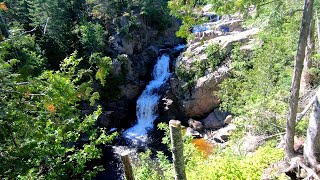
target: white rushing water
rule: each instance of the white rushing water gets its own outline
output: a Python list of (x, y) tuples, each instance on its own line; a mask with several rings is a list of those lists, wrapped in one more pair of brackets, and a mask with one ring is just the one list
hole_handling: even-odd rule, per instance
[(156, 65), (154, 67), (152, 75), (153, 79), (146, 87), (146, 88), (142, 93), (140, 97), (138, 98), (136, 107), (137, 109), (136, 113), (137, 119), (137, 124), (134, 126), (128, 129), (124, 132), (124, 136), (134, 141), (135, 142), (140, 141), (145, 142), (147, 139), (147, 131), (152, 128), (153, 128), (153, 124), (154, 120), (158, 117), (158, 105), (160, 97), (157, 91), (168, 79), (170, 77), (169, 66), (169, 62), (170, 58), (167, 54), (163, 54), (162, 56), (158, 58)]

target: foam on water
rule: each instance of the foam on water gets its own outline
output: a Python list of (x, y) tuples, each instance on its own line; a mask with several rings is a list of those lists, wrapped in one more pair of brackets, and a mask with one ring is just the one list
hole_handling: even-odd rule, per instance
[(130, 139), (134, 142), (140, 141), (145, 142), (147, 139), (147, 131), (153, 128), (153, 122), (158, 116), (157, 109), (158, 111), (158, 104), (160, 97), (158, 93), (159, 88), (167, 81), (170, 76), (169, 67), (169, 62), (170, 58), (167, 54), (163, 54), (162, 56), (158, 58), (157, 62), (153, 70), (153, 80), (147, 85), (145, 90), (144, 90), (139, 98), (138, 97), (136, 108), (137, 124), (134, 126), (128, 129), (124, 133), (125, 137)]
[(175, 51), (179, 51), (185, 48), (187, 46), (184, 44), (180, 44), (172, 49)]

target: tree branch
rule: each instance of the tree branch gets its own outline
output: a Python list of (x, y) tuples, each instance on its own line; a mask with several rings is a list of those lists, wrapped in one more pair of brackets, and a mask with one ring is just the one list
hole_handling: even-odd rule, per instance
[(258, 141), (259, 142), (260, 142), (271, 139), (272, 138), (278, 136), (283, 135), (287, 132), (282, 132), (280, 133), (274, 134), (266, 137)]
[(302, 112), (298, 114), (296, 120), (296, 122), (297, 124), (308, 111), (314, 102), (317, 96), (316, 97), (316, 93), (309, 102), (308, 104)]
[(46, 32), (47, 27), (49, 19), (49, 16), (46, 21), (45, 28), (44, 26), (43, 34), (47, 33)]
[(304, 10), (302, 9), (295, 9), (297, 10), (292, 10), (292, 11), (284, 15), (294, 16), (293, 15), (298, 12), (302, 12)]

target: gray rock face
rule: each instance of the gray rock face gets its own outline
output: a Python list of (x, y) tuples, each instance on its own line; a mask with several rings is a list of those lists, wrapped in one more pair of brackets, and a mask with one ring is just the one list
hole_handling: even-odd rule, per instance
[(213, 137), (213, 138), (216, 142), (223, 143), (229, 140), (230, 134), (230, 133), (236, 129), (236, 126), (232, 124), (229, 124), (229, 125), (225, 127), (218, 130)]
[(236, 147), (234, 148), (237, 153), (237, 150), (239, 154), (244, 154), (248, 153), (253, 152), (258, 149), (258, 147), (264, 144), (265, 143), (264, 136), (263, 136), (248, 135), (244, 137), (238, 142), (240, 142), (240, 146), (236, 148)]
[(201, 121), (205, 128), (208, 129), (217, 129), (222, 127), (225, 126), (225, 120), (228, 115), (226, 112), (222, 112), (217, 108), (205, 118)]
[[(170, 84), (175, 97), (178, 99), (180, 106), (187, 117), (202, 117), (210, 112), (220, 104), (220, 100), (216, 93), (219, 89), (219, 85), (227, 78), (231, 69), (231, 60), (228, 58), (222, 62), (218, 68), (214, 69), (207, 69), (202, 77), (198, 78), (190, 88), (187, 82), (180, 77), (174, 77), (170, 79)], [(218, 44), (221, 49), (225, 49), (227, 53), (231, 51), (232, 43), (237, 42), (249, 42), (253, 35), (258, 33), (259, 29), (255, 28), (244, 31), (241, 26), (241, 20), (232, 19), (230, 20), (224, 20), (221, 22), (216, 22), (212, 23), (212, 29), (195, 34), (197, 38), (188, 42), (186, 51), (179, 56), (174, 63), (174, 67), (178, 69), (185, 69), (186, 71), (194, 69), (199, 61), (208, 61), (206, 50), (209, 45), (214, 44)], [(228, 29), (228, 32), (223, 32), (223, 29)]]
[[(164, 31), (160, 32), (144, 24), (143, 18), (139, 20), (141, 20), (141, 24), (138, 30), (129, 33), (133, 36), (130, 38), (125, 37), (121, 37), (120, 34), (116, 34), (110, 37), (109, 41), (110, 47), (114, 54), (121, 54), (127, 58), (126, 67), (127, 72), (125, 76), (127, 83), (120, 87), (120, 98), (126, 98), (132, 100), (138, 97), (151, 77), (151, 73), (156, 62), (159, 54), (159, 50), (165, 46), (174, 46), (183, 42), (183, 40), (175, 36), (175, 31), (177, 31), (179, 27), (178, 21), (172, 18), (172, 26)], [(121, 71), (121, 65), (115, 60), (113, 60), (113, 74), (118, 76)], [(121, 24), (125, 25), (128, 20), (127, 18), (122, 18), (119, 20)]]

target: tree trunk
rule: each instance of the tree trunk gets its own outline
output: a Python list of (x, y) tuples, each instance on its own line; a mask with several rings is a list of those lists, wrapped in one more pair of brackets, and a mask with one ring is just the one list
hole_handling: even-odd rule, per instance
[(295, 61), (293, 78), (291, 87), (291, 91), (289, 99), (289, 112), (287, 121), (286, 132), (286, 140), (285, 151), (287, 160), (291, 159), (295, 154), (293, 146), (294, 146), (294, 141), (296, 121), (298, 102), (300, 86), (301, 76), (302, 71), (303, 67), (303, 63), (305, 55), (305, 51), (307, 43), (307, 39), (309, 32), (310, 26), (310, 22), (312, 18), (313, 0), (305, 0), (304, 8), (301, 27), (299, 38), (298, 47), (296, 56)]
[(320, 106), (319, 102), (320, 94), (320, 90), (318, 90), (316, 100), (315, 98), (313, 110), (311, 114), (307, 131), (307, 135), (304, 147), (304, 157), (307, 162), (314, 168), (318, 171), (320, 170), (319, 168), (320, 152)]
[(311, 88), (312, 83), (313, 79), (311, 72), (310, 74), (310, 69), (312, 66), (312, 57), (314, 52), (315, 44), (314, 27), (315, 29), (315, 22), (312, 18), (310, 25), (310, 29), (307, 41), (307, 45), (305, 54), (303, 71), (302, 72), (301, 86), (300, 90), (302, 94), (306, 94)]
[(175, 176), (175, 180), (186, 180), (185, 168), (183, 152), (183, 145), (181, 131), (181, 122), (177, 120), (170, 120), (169, 124), (170, 130), (170, 135), (172, 148), (172, 152), (174, 168)]
[(316, 16), (315, 17), (317, 25), (317, 30), (318, 44), (320, 48), (320, 23), (317, 11), (316, 12)]

